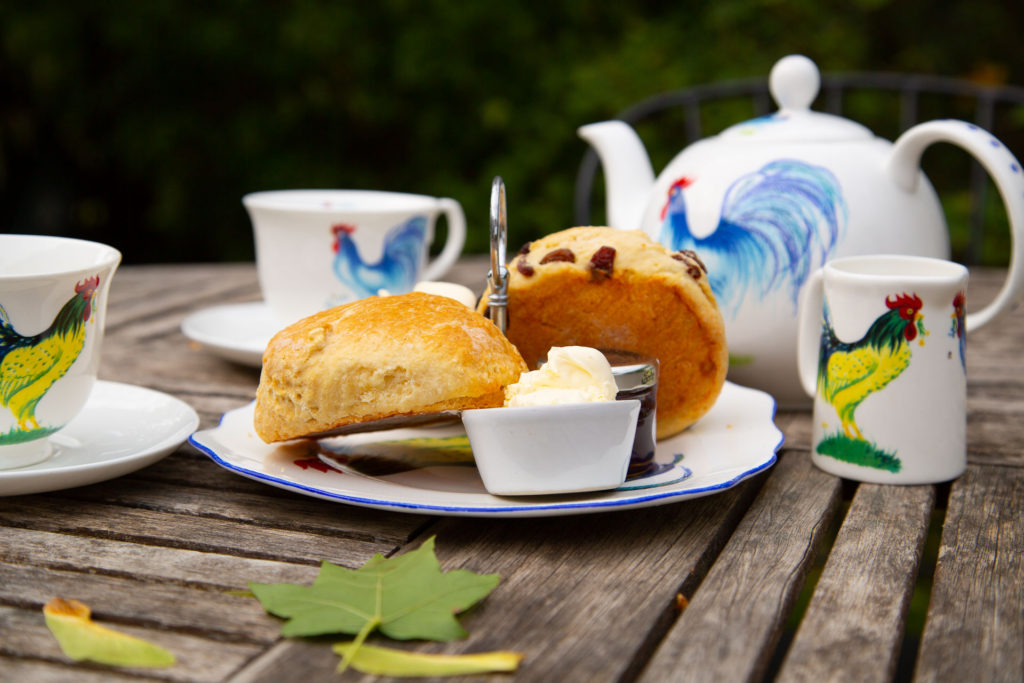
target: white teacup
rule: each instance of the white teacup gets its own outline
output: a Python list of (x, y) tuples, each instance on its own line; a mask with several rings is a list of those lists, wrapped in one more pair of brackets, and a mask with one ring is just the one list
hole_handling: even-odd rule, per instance
[[(419, 280), (437, 280), (457, 261), (465, 240), (465, 218), (460, 205), (453, 199), (392, 192), (346, 190), (286, 190), (247, 194), (243, 199), (254, 228), (258, 276), (264, 299), (277, 319), (286, 324), (330, 307), (377, 294), (382, 289), (394, 295), (409, 292)], [(435, 261), (426, 263), (437, 216), (443, 212), (447, 219), (447, 242)]]
[(948, 481), (962, 474), (966, 467), (966, 331), (978, 329), (1010, 308), (1010, 304), (1019, 297), (1020, 283), (1013, 283), (1014, 291), (973, 315), (965, 316), (968, 270), (955, 262), (923, 257), (879, 255), (842, 258), (830, 261), (810, 278), (801, 299), (799, 310), (798, 364), (801, 381), (806, 391), (814, 397), (812, 460), (817, 467), (842, 477), (871, 483), (920, 484)]
[(97, 376), (110, 280), (122, 256), (115, 248), (99, 243), (61, 237), (0, 234), (0, 469), (21, 467), (46, 459), (53, 452), (48, 437), (66, 424), (84, 407)]

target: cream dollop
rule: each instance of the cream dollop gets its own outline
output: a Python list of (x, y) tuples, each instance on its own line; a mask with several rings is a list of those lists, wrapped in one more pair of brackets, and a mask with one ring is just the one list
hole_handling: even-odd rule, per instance
[(436, 281), (420, 281), (414, 286), (414, 291), (443, 296), (453, 299), (462, 303), (471, 309), (475, 309), (476, 305), (476, 297), (471, 289), (465, 286), (456, 283)]
[(617, 386), (609, 363), (603, 354), (594, 348), (578, 346), (552, 347), (547, 354), (547, 361), (540, 369), (523, 373), (517, 383), (506, 387), (505, 406), (509, 407), (564, 404), (586, 402), (612, 401), (616, 398)]
[[(436, 281), (420, 281), (415, 284), (413, 291), (442, 296), (456, 300), (472, 310), (476, 309), (476, 297), (471, 289), (462, 285), (455, 283)], [(382, 297), (391, 296), (391, 292), (383, 288), (377, 291), (377, 296)]]

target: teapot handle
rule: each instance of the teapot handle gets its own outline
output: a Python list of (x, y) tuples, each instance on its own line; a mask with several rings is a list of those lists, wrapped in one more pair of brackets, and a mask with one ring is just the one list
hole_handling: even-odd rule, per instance
[(927, 147), (936, 142), (946, 142), (959, 146), (972, 155), (987, 171), (995, 183), (1003, 200), (1011, 232), (1011, 251), (1007, 278), (995, 299), (983, 309), (967, 316), (966, 328), (969, 332), (981, 327), (1019, 304), (1024, 292), (1024, 233), (1024, 171), (1015, 156), (993, 135), (977, 125), (963, 121), (950, 119), (922, 123), (906, 131), (894, 144), (887, 169), (894, 182), (905, 191), (912, 192), (917, 188), (921, 155)]

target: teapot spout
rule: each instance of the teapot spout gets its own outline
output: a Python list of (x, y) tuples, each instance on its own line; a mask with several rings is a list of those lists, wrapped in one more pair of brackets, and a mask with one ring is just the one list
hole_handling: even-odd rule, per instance
[(613, 120), (581, 126), (578, 130), (578, 135), (595, 149), (602, 163), (606, 186), (607, 221), (609, 226), (620, 229), (640, 229), (644, 210), (653, 188), (655, 179), (651, 163), (641, 140), (632, 127), (622, 121)]

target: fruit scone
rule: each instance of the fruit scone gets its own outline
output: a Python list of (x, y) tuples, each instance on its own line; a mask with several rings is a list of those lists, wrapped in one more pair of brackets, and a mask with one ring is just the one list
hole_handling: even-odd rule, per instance
[[(551, 347), (573, 345), (638, 352), (657, 358), (660, 364), (656, 414), (658, 438), (672, 436), (695, 422), (712, 407), (724, 383), (729, 361), (723, 320), (710, 288), (704, 264), (691, 252), (673, 252), (638, 231), (626, 231), (603, 227), (577, 227), (545, 236), (525, 246), (509, 265), (507, 337), (520, 351), (528, 366), (534, 368)], [(478, 305), (482, 313), (487, 308), (486, 294)]]

